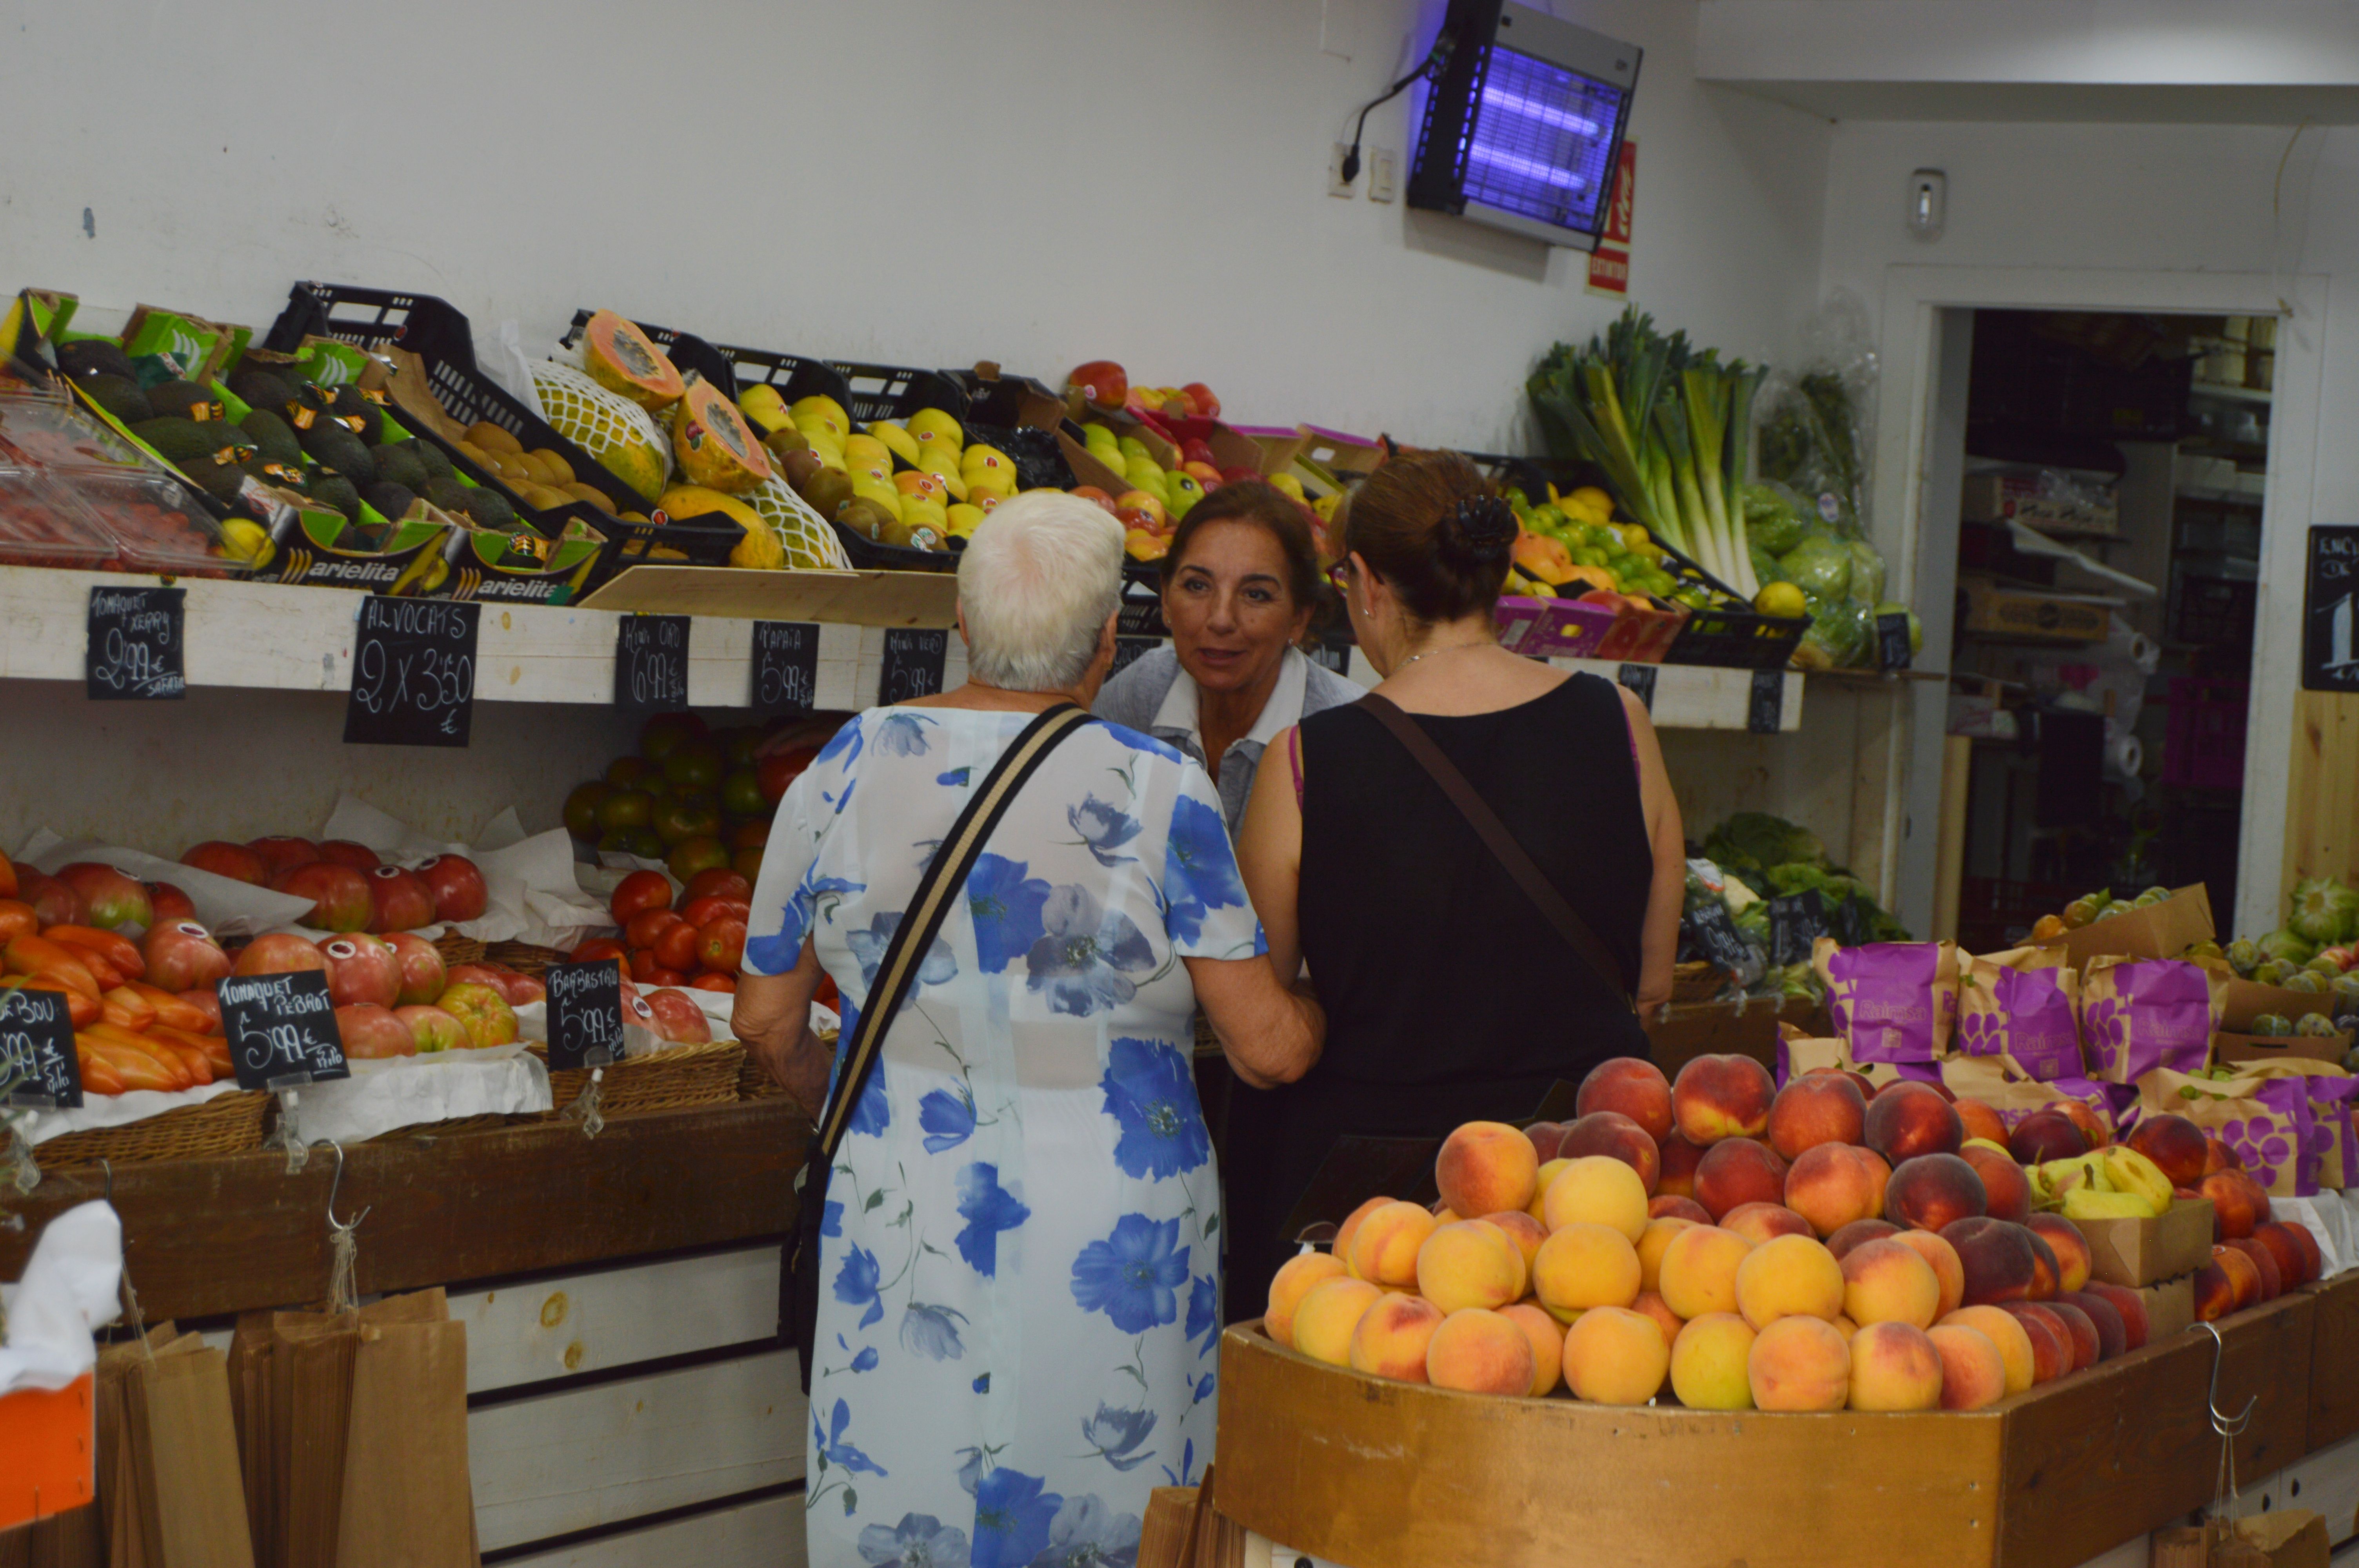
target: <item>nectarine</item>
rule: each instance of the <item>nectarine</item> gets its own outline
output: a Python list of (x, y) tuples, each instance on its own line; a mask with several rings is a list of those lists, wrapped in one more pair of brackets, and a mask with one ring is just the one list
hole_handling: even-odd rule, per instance
[(1698, 1055), (1682, 1066), (1672, 1089), (1673, 1116), (1679, 1131), (1692, 1142), (1705, 1146), (1731, 1137), (1752, 1137), (1764, 1132), (1777, 1088), (1767, 1069), (1751, 1056), (1730, 1054)]
[(1576, 1101), (1576, 1115), (1584, 1118), (1599, 1110), (1620, 1113), (1643, 1129), (1658, 1144), (1669, 1136), (1673, 1126), (1673, 1098), (1671, 1086), (1653, 1062), (1639, 1058), (1617, 1057), (1598, 1064), (1582, 1080)]

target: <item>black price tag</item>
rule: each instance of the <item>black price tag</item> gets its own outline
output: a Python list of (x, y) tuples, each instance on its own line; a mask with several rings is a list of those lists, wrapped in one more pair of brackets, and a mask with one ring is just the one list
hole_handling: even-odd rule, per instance
[(2313, 526), (2310, 529), (2310, 553), (2306, 583), (2301, 686), (2310, 691), (2359, 692), (2359, 526)]
[(1161, 613), (1160, 597), (1140, 590), (1136, 598), (1127, 587), (1119, 605), (1116, 630), (1118, 637), (1140, 637), (1158, 640), (1169, 637), (1169, 629)]
[(186, 695), (184, 663), (185, 589), (174, 588), (92, 588), (88, 607), (85, 670), (86, 697), (90, 700), (179, 700)]
[(252, 1091), (350, 1077), (325, 975), (317, 971), (224, 978), (215, 990), (238, 1085)]
[(621, 972), (614, 960), (606, 959), (551, 965), (543, 974), (548, 1003), (549, 1065), (553, 1071), (606, 1065), (624, 1054)]
[(1131, 637), (1117, 635), (1114, 654), (1108, 674), (1109, 680), (1136, 662), (1161, 646), (1160, 639), (1146, 637)]
[(1637, 696), (1645, 708), (1651, 714), (1658, 676), (1658, 665), (1625, 663), (1620, 665), (1617, 677), (1619, 684)]
[(1759, 669), (1752, 673), (1747, 710), (1747, 730), (1754, 733), (1775, 734), (1781, 730), (1785, 679), (1783, 669)]
[(1702, 903), (1684, 916), (1687, 932), (1704, 958), (1722, 968), (1733, 971), (1743, 970), (1752, 959), (1752, 949), (1735, 927), (1723, 903), (1715, 897)]
[(363, 599), (359, 613), (343, 738), (345, 742), (462, 748), (469, 744), (473, 704), (480, 606), (473, 602), (369, 595)]
[(764, 712), (809, 713), (815, 705), (816, 676), (821, 629), (817, 623), (757, 621), (753, 623), (752, 707)]
[(0, 1080), (14, 1076), (20, 1079), (6, 1096), (6, 1103), (51, 1108), (76, 1108), (83, 1103), (77, 1052), (66, 995), (60, 992), (19, 988), (0, 993)]
[(889, 706), (938, 693), (943, 688), (945, 665), (950, 632), (938, 630), (888, 629), (884, 633), (883, 661), (877, 699), (880, 706)]
[(1770, 898), (1767, 903), (1770, 930), (1770, 962), (1783, 967), (1810, 960), (1816, 939), (1828, 932), (1822, 902), (1817, 890), (1805, 890), (1798, 893)]
[(625, 615), (618, 623), (613, 702), (614, 707), (645, 711), (676, 710), (688, 706), (688, 667), (690, 619), (688, 615)]
[(1888, 671), (1905, 670), (1910, 666), (1913, 654), (1908, 616), (1905, 613), (1886, 613), (1875, 617), (1878, 669)]

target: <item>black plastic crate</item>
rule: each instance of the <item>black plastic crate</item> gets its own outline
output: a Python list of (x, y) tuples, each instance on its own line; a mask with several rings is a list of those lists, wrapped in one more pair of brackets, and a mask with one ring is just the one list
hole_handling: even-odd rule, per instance
[(1042, 487), (1070, 491), (1078, 482), (1052, 431), (1031, 427), (1011, 427), (971, 420), (964, 425), (965, 445), (988, 445), (1006, 454), (1015, 463), (1020, 492)]
[(963, 539), (950, 540), (950, 547), (937, 551), (886, 545), (870, 539), (838, 523), (831, 524), (855, 569), (940, 573), (955, 571)]
[(2256, 616), (2257, 583), (2251, 581), (2183, 573), (2178, 575), (2171, 622), (2173, 640), (2189, 643), (2248, 650), (2253, 641)]
[(1753, 610), (1741, 595), (1678, 550), (1658, 540), (1654, 542), (1672, 565), (1672, 576), (1710, 591), (1718, 602), (1691, 611), (1662, 657), (1664, 664), (1745, 668), (1778, 668), (1787, 665), (1810, 623), (1808, 617), (1773, 617)]
[[(736, 380), (731, 361), (712, 344), (696, 335), (637, 321), (633, 323), (658, 346), (681, 373), (693, 372), (734, 403), (737, 396)], [(561, 342), (570, 349), (579, 343), (593, 311), (578, 308)]]
[(722, 344), (716, 351), (731, 362), (737, 385), (773, 384), (788, 406), (807, 396), (822, 395), (832, 398), (851, 415), (854, 397), (850, 382), (836, 366), (807, 357)]
[(994, 377), (984, 377), (978, 369), (945, 370), (939, 373), (968, 399), (969, 421), (1003, 428), (1015, 427), (1027, 402), (1062, 404), (1057, 394), (1044, 384), (1031, 378), (1004, 373)]

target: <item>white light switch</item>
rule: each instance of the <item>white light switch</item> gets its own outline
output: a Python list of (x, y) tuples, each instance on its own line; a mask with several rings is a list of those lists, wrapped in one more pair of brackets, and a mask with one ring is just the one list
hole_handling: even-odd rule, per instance
[(1380, 202), (1391, 202), (1396, 197), (1397, 155), (1390, 148), (1378, 148), (1374, 151), (1370, 164), (1369, 200)]

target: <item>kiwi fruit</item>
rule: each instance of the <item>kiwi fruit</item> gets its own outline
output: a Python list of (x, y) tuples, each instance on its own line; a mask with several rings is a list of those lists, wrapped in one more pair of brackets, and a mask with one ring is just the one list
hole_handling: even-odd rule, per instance
[(799, 493), (823, 517), (834, 519), (845, 504), (853, 498), (851, 481), (842, 470), (822, 468), (808, 480)]
[(382, 410), (375, 403), (363, 395), (357, 387), (348, 384), (337, 389), (332, 400), (332, 412), (341, 420), (358, 419), (361, 423), (355, 432), (365, 446), (377, 447), (384, 438), (384, 422)]
[(348, 519), (357, 520), (362, 501), (358, 490), (349, 479), (338, 473), (327, 473), (321, 476), (311, 487), (310, 495), (315, 502), (337, 512)]
[(365, 497), (367, 503), (389, 520), (398, 520), (406, 516), (418, 501), (418, 495), (408, 487), (397, 483), (381, 481), (368, 491)]
[(479, 527), (497, 531), (510, 530), (516, 526), (517, 521), (514, 508), (506, 500), (487, 487), (478, 487), (470, 492), (462, 509)]
[(125, 377), (107, 373), (100, 373), (80, 378), (80, 389), (94, 403), (125, 425), (139, 424), (158, 417), (158, 411), (136, 383)]
[(186, 416), (200, 423), (218, 421), (225, 416), (222, 405), (210, 390), (183, 379), (163, 383), (147, 389), (146, 395), (157, 416)]
[(75, 340), (57, 346), (56, 356), (60, 367), (67, 375), (79, 379), (95, 375), (114, 375), (129, 382), (136, 379), (132, 364), (119, 343), (103, 339)]
[(786, 425), (763, 436), (763, 443), (774, 456), (783, 459), (797, 451), (807, 451), (811, 449), (808, 438), (800, 429), (791, 425)]
[(430, 475), (418, 450), (421, 443), (411, 440), (386, 443), (375, 449), (373, 453), (378, 481), (382, 483), (397, 484), (413, 492), (421, 492)]
[(252, 407), (275, 411), (283, 411), (295, 396), (294, 385), (286, 378), (268, 371), (248, 368), (232, 373), (226, 384), (229, 391)]
[(855, 498), (846, 502), (836, 513), (833, 521), (864, 538), (874, 540), (881, 538), (884, 530), (893, 520), (880, 504), (864, 498)]
[(455, 473), (448, 455), (440, 447), (420, 438), (409, 444), (420, 464), (424, 467), (428, 478), (455, 479)]
[(335, 470), (356, 486), (373, 484), (376, 479), (375, 466), (370, 451), (352, 431), (331, 420), (316, 420), (309, 429), (301, 432), (299, 438), (306, 452), (324, 467)]
[(266, 407), (255, 407), (239, 426), (264, 460), (288, 466), (300, 466), (304, 457), (303, 449), (292, 429), (279, 415)]

